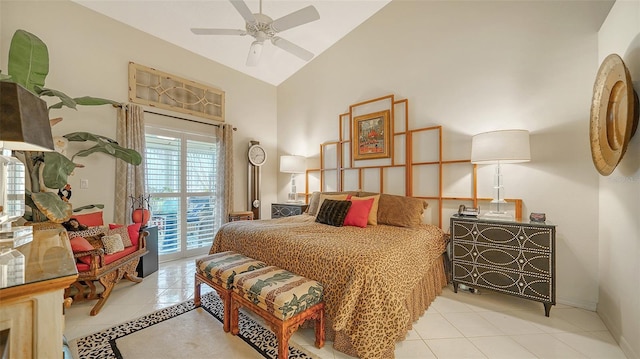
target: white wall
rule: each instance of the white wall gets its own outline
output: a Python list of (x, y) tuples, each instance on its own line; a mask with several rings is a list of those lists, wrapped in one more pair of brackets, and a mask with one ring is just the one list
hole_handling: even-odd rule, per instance
[[(611, 175), (599, 179), (600, 200), (599, 223), (599, 254), (600, 264), (598, 313), (629, 358), (640, 358), (640, 288), (637, 281), (640, 276), (640, 191), (640, 134), (636, 133), (619, 165)], [(598, 57), (601, 62), (608, 54), (615, 53), (622, 57), (630, 73), (636, 92), (640, 92), (640, 1), (623, 1), (617, 0), (598, 34)]]
[[(320, 143), (338, 139), (338, 115), (348, 111), (349, 104), (389, 94), (409, 99), (411, 128), (418, 128), (436, 124), (444, 127), (444, 160), (469, 158), (471, 135), (493, 129), (523, 128), (531, 131), (532, 162), (521, 165), (504, 166), (507, 196), (524, 199), (526, 217), (530, 211), (546, 212), (548, 220), (557, 224), (557, 301), (594, 310), (598, 299), (598, 177), (591, 163), (588, 134), (590, 101), (594, 77), (597, 69), (597, 32), (612, 3), (602, 2), (497, 2), (393, 1), (362, 25), (278, 87), (278, 150), (280, 154), (296, 153), (316, 158), (308, 161), (316, 166)], [(491, 197), (491, 168), (485, 165), (481, 170), (480, 197)], [(281, 175), (278, 182), (278, 198), (286, 198), (289, 177)]]
[[(69, 1), (0, 1), (1, 32), (0, 39), (0, 68), (6, 73), (9, 44), (16, 29), (24, 29), (40, 37), (48, 45), (50, 56), (50, 73), (45, 84), (49, 87), (60, 90), (74, 97), (89, 95), (108, 98), (123, 102), (128, 102), (128, 61), (134, 62), (222, 89), (226, 92), (226, 120), (239, 129), (234, 135), (235, 164), (235, 210), (246, 210), (246, 152), (249, 139), (259, 140), (266, 148), (271, 158), (276, 158), (276, 88), (272, 86), (153, 37)], [(85, 169), (77, 169), (70, 180), (73, 190), (72, 203), (76, 206), (94, 203), (105, 203), (105, 220), (111, 221), (113, 212), (114, 177), (106, 174), (113, 173), (115, 166), (115, 159), (99, 154), (75, 161), (87, 165)], [(53, 110), (52, 117), (64, 116), (64, 121), (53, 128), (54, 135), (61, 135), (75, 131), (86, 131), (115, 138), (115, 109), (109, 106), (97, 107), (81, 107), (78, 111), (66, 110)], [(263, 169), (263, 199), (267, 204), (275, 200), (276, 172), (276, 161), (270, 161)], [(82, 190), (79, 185), (81, 177), (89, 180), (89, 190)], [(263, 216), (269, 216), (270, 208), (263, 208)], [(78, 152), (72, 149), (70, 153)]]

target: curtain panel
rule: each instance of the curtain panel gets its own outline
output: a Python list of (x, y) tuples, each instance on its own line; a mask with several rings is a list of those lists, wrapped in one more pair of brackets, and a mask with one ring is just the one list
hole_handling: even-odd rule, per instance
[(134, 104), (129, 104), (120, 108), (117, 113), (116, 140), (122, 147), (133, 149), (140, 153), (143, 159), (141, 164), (137, 166), (132, 165), (122, 161), (116, 161), (116, 172), (114, 212), (114, 223), (127, 224), (131, 222), (131, 216), (132, 212), (131, 203), (131, 197), (136, 198), (145, 193), (145, 136), (144, 111), (142, 107)]

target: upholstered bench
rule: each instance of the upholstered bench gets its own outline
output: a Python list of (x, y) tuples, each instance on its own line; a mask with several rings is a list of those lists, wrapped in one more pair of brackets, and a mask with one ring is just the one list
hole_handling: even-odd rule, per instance
[(315, 319), (315, 346), (321, 348), (324, 344), (325, 339), (324, 316), (324, 303), (322, 297), (323, 287), (319, 282), (302, 277), (274, 266), (269, 266), (252, 271), (236, 275), (231, 295), (231, 311), (230, 316), (231, 334), (238, 335), (238, 310), (242, 307), (247, 308), (265, 320), (270, 326), (278, 339), (278, 359), (288, 358), (288, 341), (297, 328), (308, 319)]
[(194, 303), (197, 308), (201, 305), (201, 284), (205, 283), (217, 291), (223, 303), (223, 328), (225, 332), (229, 332), (229, 322), (230, 296), (234, 278), (238, 274), (254, 270), (267, 266), (262, 262), (231, 251), (227, 251), (210, 255), (196, 260), (195, 288), (194, 293)]

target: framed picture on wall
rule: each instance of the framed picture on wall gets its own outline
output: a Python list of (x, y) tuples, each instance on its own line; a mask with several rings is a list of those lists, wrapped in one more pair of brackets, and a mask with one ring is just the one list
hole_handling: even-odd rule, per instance
[(358, 116), (353, 119), (353, 130), (352, 147), (354, 160), (362, 160), (382, 158), (390, 158), (392, 155), (392, 142), (393, 134), (391, 133), (390, 116), (390, 111), (386, 110), (369, 114)]

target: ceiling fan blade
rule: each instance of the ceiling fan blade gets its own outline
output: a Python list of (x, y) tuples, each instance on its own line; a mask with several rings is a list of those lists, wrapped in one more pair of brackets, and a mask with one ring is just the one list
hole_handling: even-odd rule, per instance
[(248, 33), (244, 30), (236, 29), (222, 29), (200, 28), (193, 28), (192, 27), (191, 32), (197, 35), (238, 35), (243, 36), (247, 34)]
[(275, 37), (270, 41), (276, 46), (296, 56), (305, 61), (311, 60), (314, 56), (314, 54), (300, 47), (289, 41), (279, 37)]
[(284, 16), (275, 20), (271, 24), (271, 26), (274, 31), (279, 32), (313, 21), (317, 20), (321, 17), (318, 12), (314, 6), (308, 6), (304, 8)]
[(251, 45), (248, 55), (246, 63), (247, 66), (257, 66), (258, 63), (260, 58), (263, 46), (263, 42), (259, 41), (254, 41)]
[(254, 24), (256, 21), (254, 15), (243, 0), (229, 0), (231, 3), (240, 14), (245, 20), (248, 23)]

